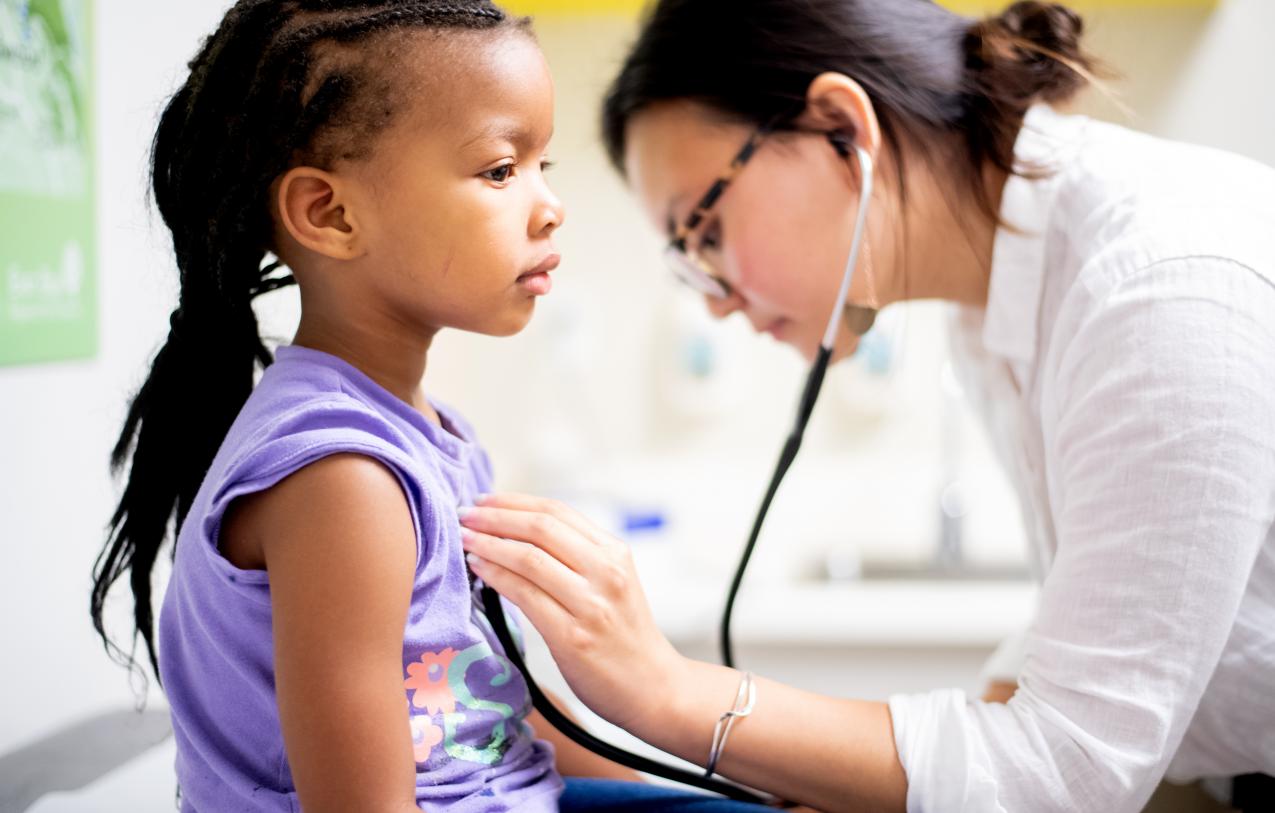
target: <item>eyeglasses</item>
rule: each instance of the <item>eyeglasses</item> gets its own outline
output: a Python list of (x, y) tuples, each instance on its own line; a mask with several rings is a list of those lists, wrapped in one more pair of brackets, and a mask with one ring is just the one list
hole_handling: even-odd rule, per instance
[(688, 246), (688, 239), (702, 223), (708, 213), (755, 153), (757, 149), (771, 131), (767, 126), (753, 133), (731, 162), (729, 167), (716, 181), (694, 208), (682, 226), (677, 230), (664, 253), (666, 261), (676, 277), (682, 282), (703, 295), (716, 299), (728, 299), (732, 294), (733, 290), (729, 283), (718, 273), (717, 269), (696, 250)]

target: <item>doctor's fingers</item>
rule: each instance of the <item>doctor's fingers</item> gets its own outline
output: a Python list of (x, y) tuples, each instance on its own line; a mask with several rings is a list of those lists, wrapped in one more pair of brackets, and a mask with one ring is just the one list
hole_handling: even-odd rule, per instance
[(570, 612), (539, 586), (511, 570), (473, 554), (468, 559), (471, 569), (485, 583), (516, 605), (546, 640), (553, 640), (568, 634), (576, 624)]
[(553, 515), (531, 511), (489, 507), (484, 505), (468, 509), (461, 518), (461, 526), (489, 535), (528, 543), (542, 549), (576, 572), (586, 576), (599, 552), (598, 546), (573, 526)]
[[(462, 535), (464, 549), (471, 555), (469, 561), (475, 573), (487, 580), (483, 567), (494, 565), (517, 579), (506, 578), (505, 582), (525, 594), (528, 590), (521, 583), (525, 583), (558, 605), (568, 616), (580, 619), (590, 619), (598, 603), (584, 577), (571, 569), (543, 549), (527, 543), (498, 537), (464, 528)], [(494, 581), (488, 582), (503, 593)]]
[(611, 540), (611, 536), (599, 526), (571, 507), (553, 499), (518, 493), (500, 493), (483, 496), (478, 504), (485, 507), (501, 508), (549, 515), (568, 525), (591, 541), (601, 544)]

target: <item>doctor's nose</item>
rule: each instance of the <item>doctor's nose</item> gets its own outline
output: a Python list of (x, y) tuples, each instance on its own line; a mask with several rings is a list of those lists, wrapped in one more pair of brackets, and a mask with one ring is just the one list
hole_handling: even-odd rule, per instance
[(717, 319), (724, 319), (742, 309), (745, 303), (741, 295), (736, 291), (732, 291), (727, 297), (723, 298), (714, 297), (710, 295), (705, 295), (706, 306), (712, 316)]

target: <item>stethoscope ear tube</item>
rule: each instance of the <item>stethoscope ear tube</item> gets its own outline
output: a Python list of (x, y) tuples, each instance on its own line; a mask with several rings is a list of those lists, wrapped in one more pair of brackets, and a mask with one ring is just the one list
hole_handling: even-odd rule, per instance
[(766, 805), (769, 800), (740, 787), (723, 781), (711, 779), (628, 752), (599, 739), (578, 725), (557, 708), (534, 681), (511, 634), (498, 594), (486, 584), (480, 590), (485, 613), (509, 661), (522, 673), (534, 706), (553, 727), (573, 741), (585, 748), (612, 761), (638, 771), (719, 794), (737, 800)]

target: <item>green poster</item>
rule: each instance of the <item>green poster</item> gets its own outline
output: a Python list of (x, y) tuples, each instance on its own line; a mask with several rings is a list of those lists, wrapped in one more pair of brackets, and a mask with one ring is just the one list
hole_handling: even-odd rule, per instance
[(91, 83), (90, 0), (0, 0), (0, 365), (94, 356), (97, 343), (96, 260), (94, 226), (94, 181)]

